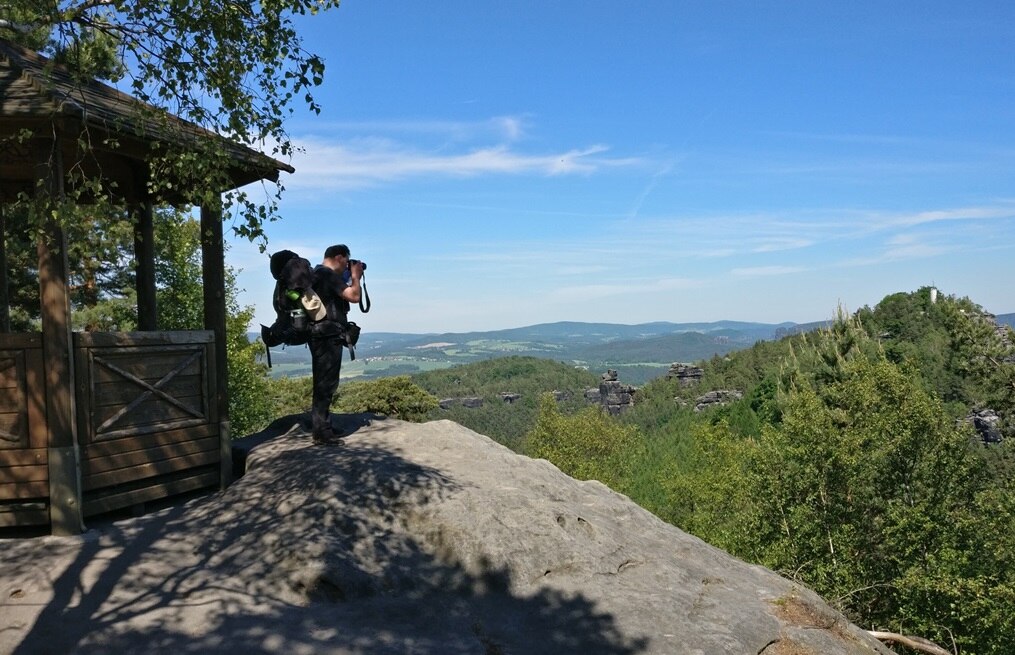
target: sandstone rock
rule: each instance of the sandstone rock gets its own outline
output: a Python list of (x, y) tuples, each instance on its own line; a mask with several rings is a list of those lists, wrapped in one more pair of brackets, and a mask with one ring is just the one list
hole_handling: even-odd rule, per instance
[(225, 491), (186, 505), (109, 526), (76, 538), (48, 538), (0, 543), (0, 613), (7, 623), (0, 633), (0, 653), (293, 653), (607, 654), (821, 653), (828, 655), (890, 652), (807, 590), (762, 567), (749, 565), (667, 524), (600, 483), (575, 481), (547, 462), (518, 455), (487, 438), (446, 420), (417, 425), (387, 419), (346, 424), (344, 446), (314, 447), (299, 419), (250, 451), (247, 473)]
[(633, 405), (636, 388), (630, 385), (626, 385), (619, 381), (617, 371), (609, 370), (601, 376), (601, 381), (598, 389), (586, 389), (585, 394), (586, 400), (591, 403), (599, 403), (610, 415), (618, 415)]
[(480, 397), (455, 397), (453, 398), (446, 398), (438, 400), (438, 404), (441, 409), (449, 409), (455, 405), (460, 404), (467, 408), (479, 408), (483, 406), (483, 399)]
[(738, 390), (714, 390), (706, 393), (696, 399), (694, 411), (702, 411), (711, 407), (722, 405), (741, 399), (743, 396), (743, 392)]
[(666, 375), (666, 379), (677, 379), (680, 386), (683, 387), (695, 385), (700, 381), (704, 373), (703, 368), (687, 364), (677, 363), (672, 363)]
[(988, 408), (970, 412), (964, 419), (972, 425), (984, 444), (999, 443), (1003, 440), (1003, 435), (1000, 428), (1001, 418), (994, 410)]

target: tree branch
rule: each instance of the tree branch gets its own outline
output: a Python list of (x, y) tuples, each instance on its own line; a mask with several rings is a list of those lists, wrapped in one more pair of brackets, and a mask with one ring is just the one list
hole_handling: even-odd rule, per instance
[(869, 634), (881, 641), (898, 643), (912, 649), (931, 655), (954, 655), (953, 653), (921, 637), (906, 636), (896, 633), (877, 631), (869, 631)]
[(0, 19), (0, 28), (10, 29), (22, 34), (27, 34), (34, 28), (30, 25), (18, 23), (4, 19)]
[(76, 21), (89, 12), (97, 7), (110, 6), (115, 4), (115, 0), (86, 0), (80, 4), (69, 8), (60, 13), (60, 22), (72, 22)]

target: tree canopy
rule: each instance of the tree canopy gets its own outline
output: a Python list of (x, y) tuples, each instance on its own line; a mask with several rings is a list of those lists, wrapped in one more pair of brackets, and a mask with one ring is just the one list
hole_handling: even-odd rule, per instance
[[(340, 0), (277, 0), (257, 2), (235, 2), (227, 0), (8, 0), (0, 5), (0, 38), (10, 39), (68, 65), (84, 78), (95, 76), (110, 80), (142, 102), (137, 111), (151, 111), (148, 120), (173, 114), (223, 137), (227, 142), (249, 146), (277, 157), (290, 157), (294, 147), (283, 124), (299, 104), (320, 112), (312, 90), (323, 82), (324, 60), (304, 48), (293, 19), (337, 7)], [(177, 174), (189, 173), (186, 180), (194, 185), (194, 205), (218, 200), (211, 187), (201, 188), (201, 181), (213, 179), (215, 170), (222, 167), (223, 144), (205, 138), (199, 157), (171, 151), (159, 153), (161, 164)], [(224, 197), (226, 207), (237, 207), (241, 217), (232, 227), (238, 234), (263, 241), (263, 223), (276, 219), (277, 201), (283, 187), (279, 183), (262, 204), (253, 202), (242, 192), (232, 192)], [(151, 191), (157, 196), (159, 181), (153, 181)]]

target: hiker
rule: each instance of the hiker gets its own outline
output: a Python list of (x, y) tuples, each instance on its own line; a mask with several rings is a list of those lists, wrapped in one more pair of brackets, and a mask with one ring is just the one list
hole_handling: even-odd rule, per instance
[(312, 359), (312, 406), (311, 411), (313, 443), (323, 445), (339, 443), (340, 435), (335, 433), (330, 421), (330, 406), (339, 383), (343, 347), (346, 341), (345, 334), (348, 325), (347, 316), (351, 303), (359, 303), (361, 298), (361, 279), (364, 267), (362, 262), (350, 259), (350, 250), (345, 244), (338, 244), (327, 247), (321, 264), (314, 268), (312, 287), (326, 310), (326, 317), (312, 325), (308, 344)]

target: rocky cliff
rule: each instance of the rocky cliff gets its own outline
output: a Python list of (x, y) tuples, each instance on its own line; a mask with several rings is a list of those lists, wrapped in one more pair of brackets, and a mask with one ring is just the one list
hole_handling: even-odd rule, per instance
[(298, 416), (278, 421), (246, 458), (246, 474), (225, 491), (200, 500), (91, 531), (79, 538), (47, 538), (0, 542), (0, 653), (285, 653), (666, 654), (681, 653), (852, 654), (889, 652), (810, 592), (764, 568), (749, 565), (676, 529), (599, 483), (574, 481), (547, 462), (519, 456), (487, 438), (446, 420), (418, 425), (389, 419), (344, 418), (349, 435), (342, 447), (313, 446)]

